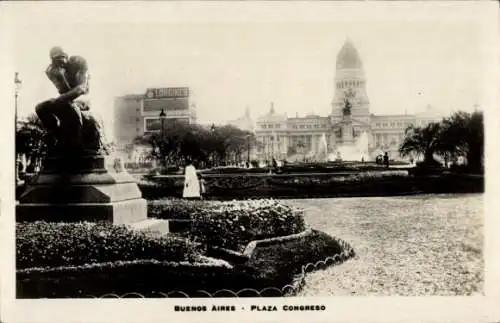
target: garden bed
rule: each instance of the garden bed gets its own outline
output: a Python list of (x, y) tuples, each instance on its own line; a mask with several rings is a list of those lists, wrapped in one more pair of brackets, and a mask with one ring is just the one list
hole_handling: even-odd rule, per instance
[(240, 252), (252, 241), (289, 235), (304, 231), (305, 225), (300, 209), (293, 208), (270, 199), (238, 201), (189, 201), (177, 199), (163, 199), (148, 202), (148, 217), (181, 220), (191, 220), (192, 225), (183, 234), (187, 237), (203, 244), (225, 248)]
[[(207, 257), (189, 242), (175, 237), (165, 238), (157, 237), (151, 238), (144, 234), (129, 233), (124, 227), (109, 227), (98, 224), (52, 224), (38, 222), (17, 224), (18, 239), (16, 283), (18, 298), (55, 298), (116, 297), (120, 296), (131, 297), (227, 297), (234, 296), (243, 297), (292, 295), (298, 291), (305, 277), (299, 274), (318, 261), (341, 256), (338, 261), (345, 260), (351, 251), (337, 240), (314, 230), (307, 230), (305, 234), (271, 239), (254, 243), (254, 247), (244, 263), (231, 264), (223, 260)], [(70, 238), (80, 234), (80, 240)], [(166, 248), (163, 252), (156, 247)], [(98, 232), (107, 232), (104, 236)], [(184, 245), (192, 247), (188, 250)]]
[[(484, 192), (484, 177), (461, 174), (445, 173), (433, 176), (409, 176), (407, 170), (390, 170), (388, 171), (371, 171), (328, 174), (255, 174), (208, 175), (204, 176), (206, 191), (205, 198), (222, 200), (233, 199), (263, 198), (268, 197), (279, 198), (345, 197), (352, 196), (390, 196), (428, 193), (467, 193)], [(150, 199), (157, 199), (165, 197), (182, 197), (183, 175), (178, 176), (165, 176), (155, 177), (153, 181), (141, 181), (139, 185), (144, 197)]]

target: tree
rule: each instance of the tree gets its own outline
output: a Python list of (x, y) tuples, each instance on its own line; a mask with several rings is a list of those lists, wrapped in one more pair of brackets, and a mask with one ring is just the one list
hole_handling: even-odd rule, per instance
[(144, 144), (152, 146), (151, 156), (160, 160), (163, 166), (170, 164), (182, 164), (188, 159), (192, 160), (199, 167), (210, 167), (227, 163), (241, 161), (241, 154), (246, 151), (248, 144), (248, 136), (252, 135), (248, 132), (244, 131), (232, 126), (215, 127), (214, 126), (209, 129), (199, 125), (174, 122), (162, 133), (149, 134), (135, 139), (135, 144)]
[(19, 154), (25, 155), (28, 162), (26, 169), (27, 172), (33, 172), (36, 166), (40, 166), (44, 159), (48, 153), (49, 148), (53, 146), (53, 142), (52, 142), (43, 128), (40, 120), (34, 113), (28, 116), (26, 121), (20, 122), (21, 126), (16, 131), (15, 143), (16, 147), (16, 153)]
[(443, 120), (443, 125), (440, 139), (442, 146), (442, 150), (449, 156), (454, 159), (460, 156), (465, 156), (468, 166), (471, 171), (478, 172), (482, 171), (483, 166), (484, 148), (484, 133), (483, 112), (476, 111), (472, 113), (462, 112), (456, 112), (450, 117)]
[(440, 140), (441, 131), (442, 127), (441, 123), (432, 122), (424, 127), (417, 127), (410, 125), (405, 131), (405, 137), (399, 148), (399, 152), (402, 157), (413, 156), (420, 157), (418, 156), (423, 156), (423, 165), (431, 165), (439, 163), (434, 158), (434, 154), (442, 154), (442, 146)]

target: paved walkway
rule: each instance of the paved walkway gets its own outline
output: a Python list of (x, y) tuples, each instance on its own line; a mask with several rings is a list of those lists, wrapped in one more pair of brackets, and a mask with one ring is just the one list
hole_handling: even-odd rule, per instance
[(479, 194), (469, 195), (433, 195), (402, 197), (351, 198), (327, 199), (285, 200), (284, 203), (304, 208), (306, 222), (313, 227), (348, 241), (356, 251), (357, 256), (340, 265), (311, 273), (306, 277), (306, 285), (298, 296), (361, 295), (365, 296), (384, 295), (424, 296), (431, 295), (470, 295), (482, 292), (483, 276), (482, 246), (483, 242), (483, 196)]

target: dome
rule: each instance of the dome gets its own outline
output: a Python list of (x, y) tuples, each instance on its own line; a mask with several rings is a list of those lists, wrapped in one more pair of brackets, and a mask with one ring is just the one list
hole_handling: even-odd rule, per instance
[(346, 40), (343, 46), (339, 52), (337, 56), (337, 66), (336, 64), (337, 69), (362, 69), (362, 63), (360, 58), (358, 52), (350, 40)]

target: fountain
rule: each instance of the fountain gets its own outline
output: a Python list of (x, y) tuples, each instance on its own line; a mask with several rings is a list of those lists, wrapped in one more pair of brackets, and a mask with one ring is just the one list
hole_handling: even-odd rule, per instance
[(344, 144), (337, 147), (338, 154), (333, 154), (335, 157), (335, 159), (339, 158), (345, 161), (362, 161), (360, 160), (366, 161), (369, 159), (368, 144), (368, 135), (366, 132), (362, 132), (359, 137), (354, 140), (354, 143), (350, 144)]
[(336, 151), (328, 156), (329, 161), (341, 160), (348, 161), (367, 161), (369, 157), (368, 144), (368, 135), (364, 130), (357, 138), (353, 135), (353, 131), (351, 115), (351, 103), (347, 97), (345, 100), (345, 105), (343, 111), (343, 118), (341, 124), (341, 131), (342, 135), (341, 144), (337, 147)]
[(318, 161), (327, 161), (328, 159), (328, 148), (327, 141), (325, 133), (323, 133), (318, 143), (318, 146), (315, 158)]

